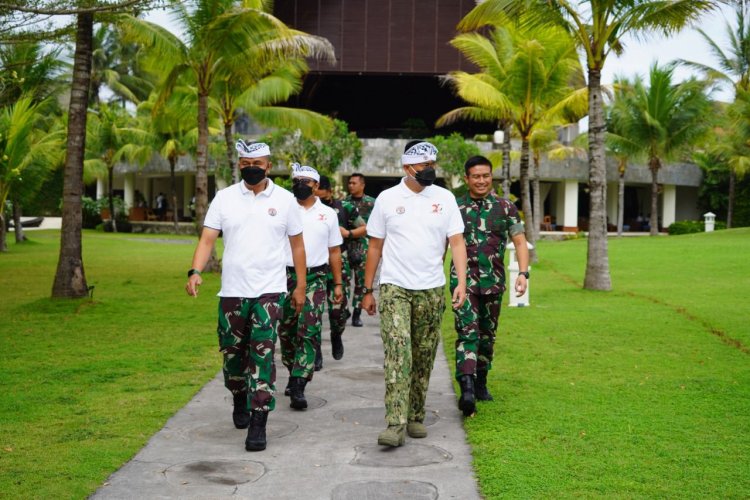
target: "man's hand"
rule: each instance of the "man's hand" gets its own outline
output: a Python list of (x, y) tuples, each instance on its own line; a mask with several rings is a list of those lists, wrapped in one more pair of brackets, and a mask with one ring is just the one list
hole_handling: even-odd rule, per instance
[(304, 287), (297, 286), (292, 293), (291, 302), (295, 310), (295, 314), (298, 315), (300, 314), (306, 299), (306, 292)]
[(369, 314), (367, 315), (373, 316), (376, 312), (376, 302), (374, 297), (372, 293), (368, 293), (364, 295), (361, 304), (362, 308)]
[(198, 288), (202, 283), (202, 279), (200, 275), (196, 273), (189, 277), (188, 281), (185, 288), (188, 295), (195, 297), (197, 297), (198, 293)]
[(343, 300), (343, 286), (339, 284), (336, 284), (334, 288), (334, 295), (333, 302), (336, 304), (340, 304)]
[(456, 286), (453, 293), (452, 298), (452, 305), (454, 309), (458, 309), (462, 306), (466, 299), (466, 287), (465, 282)]
[(519, 274), (516, 280), (515, 286), (516, 296), (519, 297), (523, 296), (526, 291), (527, 287), (527, 280), (525, 276), (521, 274)]

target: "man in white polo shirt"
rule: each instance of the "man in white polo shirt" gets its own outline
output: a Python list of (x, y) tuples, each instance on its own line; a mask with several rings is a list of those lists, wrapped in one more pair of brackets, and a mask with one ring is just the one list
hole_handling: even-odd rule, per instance
[[(289, 370), (288, 394), (291, 398), (290, 407), (299, 410), (308, 408), (304, 393), (306, 384), (313, 379), (316, 351), (321, 341), (322, 318), (327, 295), (326, 281), (329, 268), (335, 281), (334, 302), (340, 303), (343, 296), (341, 245), (343, 241), (339, 228), (337, 214), (333, 209), (325, 205), (313, 194), (321, 178), (314, 168), (293, 163), (292, 168), (293, 192), (298, 204), (298, 211), (302, 220), (306, 261), (306, 298), (301, 314), (296, 312), (288, 299), (283, 306), (283, 316), (279, 333), (283, 364)], [(296, 287), (297, 275), (293, 263), (291, 249), (287, 246), (287, 287), (292, 288)]]
[(243, 180), (218, 192), (210, 205), (188, 275), (186, 292), (195, 297), (202, 282), (200, 271), (205, 267), (216, 239), (223, 231), (224, 247), (219, 308), (218, 337), (222, 354), (225, 385), (233, 394), (234, 402), (233, 420), (237, 428), (249, 428), (245, 446), (248, 451), (258, 451), (266, 448), (266, 427), (268, 412), (275, 408), (274, 387), (275, 378), (274, 351), (281, 314), (281, 303), (287, 295), (286, 268), (287, 261), (286, 244), (290, 245), (295, 269), (300, 277), (291, 295), (294, 309), (299, 313), (305, 300), (305, 254), (299, 210), (292, 194), (272, 182), (266, 175), (271, 167), (269, 146), (262, 143), (248, 144), (239, 139), (236, 146), (239, 155), (238, 166)]
[(362, 308), (372, 315), (377, 311), (373, 292), (373, 280), (382, 255), (383, 262), (380, 277), (380, 293), (381, 333), (385, 354), (385, 399), (387, 427), (378, 437), (378, 444), (395, 447), (404, 444), (406, 432), (413, 438), (423, 438), (428, 434), (424, 425), (426, 395), (440, 335), (440, 327), (444, 306), (444, 278), (443, 261), (447, 242), (451, 248), (453, 260), (459, 280), (452, 296), (452, 304), (455, 309), (463, 304), (466, 294), (465, 280), (467, 256), (463, 237), (464, 225), (454, 195), (447, 190), (434, 185), (437, 148), (428, 142), (414, 141), (407, 144), (401, 160), (405, 175), (400, 184), (384, 191), (378, 196), (367, 224), (367, 230), (370, 240), (366, 263)]

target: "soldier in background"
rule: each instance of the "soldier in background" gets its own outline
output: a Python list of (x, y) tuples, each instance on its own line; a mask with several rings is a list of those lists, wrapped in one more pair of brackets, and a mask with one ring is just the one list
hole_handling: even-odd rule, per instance
[[(504, 265), (504, 255), (506, 242), (509, 236), (514, 243), (520, 271), (514, 287), (517, 295), (521, 297), (527, 288), (529, 255), (524, 229), (516, 207), (512, 202), (497, 195), (493, 192), (492, 163), (484, 156), (475, 156), (466, 161), (464, 178), (469, 193), (456, 199), (465, 225), (464, 236), (468, 258), (466, 289), (467, 299), (461, 308), (455, 309), (455, 327), (457, 332), (456, 349), (456, 378), (462, 390), (458, 405), (465, 416), (475, 413), (475, 400), (485, 401), (493, 399), (487, 388), (487, 376), (492, 365), (495, 338), (506, 279)], [(451, 290), (455, 289), (459, 281), (452, 261), (450, 284)]]
[[(352, 272), (354, 276), (354, 290), (352, 298), (352, 326), (357, 327), (363, 326), (361, 319), (361, 304), (364, 288), (364, 274), (368, 244), (368, 240), (366, 236), (347, 240), (347, 250)], [(357, 208), (361, 217), (367, 222), (376, 199), (364, 193), (365, 185), (365, 176), (360, 173), (353, 173), (350, 177), (348, 183), (349, 194), (345, 199)], [(349, 287), (348, 281), (345, 286)]]
[[(333, 303), (341, 303), (343, 293), (343, 284), (341, 280), (341, 245), (343, 240), (339, 230), (337, 215), (333, 209), (326, 206), (313, 194), (320, 177), (314, 168), (293, 163), (292, 167), (293, 193), (297, 201), (302, 222), (306, 262), (306, 299), (301, 314), (296, 312), (290, 300), (285, 300), (279, 335), (282, 354), (282, 362), (289, 371), (289, 380), (285, 394), (291, 397), (290, 407), (299, 410), (308, 408), (304, 392), (307, 383), (312, 380), (317, 349), (321, 341), (322, 317), (327, 294), (325, 290), (329, 269), (334, 281)], [(287, 246), (287, 289), (295, 289), (297, 277), (292, 258), (291, 248)]]
[[(360, 216), (356, 207), (346, 200), (337, 200), (333, 199), (331, 183), (327, 176), (321, 174), (318, 188), (314, 191), (324, 204), (332, 208), (337, 214), (339, 225), (339, 229), (343, 238), (349, 240), (362, 237), (366, 232), (366, 223)], [(343, 357), (344, 349), (342, 336), (345, 329), (348, 316), (348, 287), (345, 287), (342, 301), (338, 304), (333, 300), (336, 280), (329, 271), (327, 283), (329, 319), (330, 323), (332, 352), (333, 359), (339, 360)], [(351, 278), (351, 271), (346, 246), (342, 245), (341, 249), (342, 257), (342, 280), (337, 282), (349, 283)], [(322, 366), (322, 353), (318, 345), (318, 352), (316, 357), (315, 370), (320, 370)]]

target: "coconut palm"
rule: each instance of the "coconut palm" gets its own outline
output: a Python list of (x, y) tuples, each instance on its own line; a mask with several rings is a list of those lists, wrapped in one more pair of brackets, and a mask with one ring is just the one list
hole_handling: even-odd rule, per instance
[(715, 8), (717, 3), (709, 0), (584, 0), (577, 2), (566, 0), (488, 0), (475, 7), (458, 25), (460, 30), (474, 30), (486, 25), (493, 25), (508, 18), (519, 19), (523, 15), (524, 22), (535, 24), (551, 23), (563, 27), (576, 41), (585, 54), (588, 73), (589, 103), (589, 168), (590, 214), (587, 263), (584, 284), (586, 289), (611, 290), (611, 283), (608, 258), (606, 214), (606, 172), (604, 139), (606, 130), (602, 96), (601, 75), (608, 56), (613, 52), (620, 54), (624, 49), (622, 42), (625, 36), (646, 36), (657, 33), (669, 35), (675, 33), (707, 11)]
[(226, 67), (238, 67), (241, 61), (255, 56), (255, 51), (262, 51), (261, 60), (276, 60), (283, 58), (334, 56), (332, 46), (327, 40), (293, 30), (265, 11), (261, 0), (245, 0), (239, 4), (233, 0), (198, 0), (188, 5), (182, 2), (176, 3), (172, 6), (175, 21), (183, 28), (184, 40), (160, 26), (131, 16), (122, 16), (118, 22), (127, 39), (139, 42), (146, 47), (166, 76), (159, 88), (159, 95), (154, 112), (158, 113), (181, 76), (188, 73), (194, 81), (198, 97), (197, 117), (198, 139), (196, 165), (196, 221), (198, 229), (202, 227), (208, 205), (207, 186), (209, 97), (213, 90), (222, 67), (226, 62)]
[(664, 163), (685, 157), (693, 145), (697, 143), (708, 130), (706, 118), (710, 112), (711, 104), (707, 95), (707, 83), (693, 78), (678, 84), (673, 81), (673, 66), (660, 67), (654, 63), (650, 70), (648, 87), (640, 76), (634, 80), (631, 92), (627, 92), (619, 102), (617, 112), (617, 122), (621, 131), (620, 136), (628, 138), (631, 143), (637, 146), (637, 154), (646, 160), (652, 175), (650, 230), (652, 235), (658, 234), (658, 196), (659, 192), (658, 173)]
[(586, 108), (586, 91), (574, 43), (561, 28), (552, 25), (527, 27), (506, 23), (493, 29), (485, 36), (475, 33), (459, 35), (450, 42), (482, 71), (474, 74), (458, 71), (450, 73), (446, 79), (469, 105), (450, 111), (439, 118), (437, 125), (443, 126), (460, 119), (498, 123), (502, 119), (510, 120), (521, 139), (520, 172), (522, 207), (526, 220), (526, 239), (534, 243), (534, 227), (529, 184), (530, 139), (533, 133), (539, 126), (565, 122), (566, 113), (583, 114)]
[[(726, 51), (703, 30), (697, 30), (705, 40), (713, 56), (717, 63), (716, 67), (687, 60), (679, 60), (681, 64), (703, 72), (706, 77), (732, 86), (735, 91), (735, 100), (743, 100), (738, 94), (750, 92), (750, 23), (748, 23), (748, 3), (743, 0), (734, 3), (736, 18), (736, 27), (726, 22), (726, 32), (729, 45)], [(725, 151), (733, 161), (727, 163), (729, 175), (729, 195), (727, 215), (727, 227), (731, 229), (735, 200), (735, 188), (738, 177), (742, 177), (748, 168), (742, 159), (746, 156), (743, 151)], [(736, 145), (742, 150), (745, 146), (744, 141), (739, 138), (734, 137), (727, 146)], [(745, 105), (740, 102), (737, 107), (741, 108)]]
[(62, 92), (65, 83), (62, 78), (63, 72), (66, 65), (60, 57), (61, 48), (54, 48), (48, 51), (40, 42), (24, 42), (24, 43), (4, 45), (0, 46), (0, 78), (0, 108), (14, 103), (23, 95), (32, 98), (34, 102), (47, 101), (49, 107), (57, 103), (50, 98)]
[[(43, 104), (33, 102), (32, 96), (22, 96), (17, 102), (0, 110), (0, 207), (4, 207), (13, 184), (19, 181), (25, 173), (38, 169), (48, 170), (59, 163), (64, 135), (62, 129), (56, 128), (48, 133), (44, 124), (45, 116), (39, 112)], [(5, 222), (3, 213), (0, 209), (0, 251), (6, 251), (5, 236)]]

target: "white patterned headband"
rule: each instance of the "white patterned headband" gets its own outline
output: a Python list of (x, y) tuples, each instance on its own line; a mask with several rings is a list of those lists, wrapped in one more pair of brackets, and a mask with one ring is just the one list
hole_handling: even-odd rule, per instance
[(437, 161), (437, 156), (438, 150), (434, 145), (428, 142), (420, 142), (409, 148), (402, 156), (402, 165), (410, 165), (428, 162), (429, 161)]
[(247, 143), (243, 140), (239, 139), (236, 144), (236, 148), (239, 158), (254, 158), (270, 156), (270, 149), (268, 145), (264, 143)]
[(296, 162), (291, 164), (292, 172), (292, 178), (306, 178), (314, 180), (316, 182), (320, 182), (320, 176), (316, 169), (309, 166), (303, 166)]

